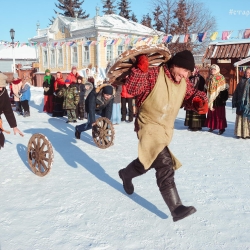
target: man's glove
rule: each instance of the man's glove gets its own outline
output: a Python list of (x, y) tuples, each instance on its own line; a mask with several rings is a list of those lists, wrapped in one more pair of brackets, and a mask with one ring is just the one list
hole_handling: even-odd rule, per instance
[(146, 55), (140, 55), (137, 60), (137, 64), (138, 68), (142, 70), (143, 72), (147, 72), (149, 67), (149, 63), (148, 58)]
[(194, 99), (193, 97), (193, 105), (198, 114), (206, 114), (208, 111), (208, 103), (200, 98), (199, 97), (195, 97)]

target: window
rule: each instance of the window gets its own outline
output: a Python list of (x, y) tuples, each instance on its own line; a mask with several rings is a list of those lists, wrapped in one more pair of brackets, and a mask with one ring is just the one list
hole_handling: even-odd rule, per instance
[(83, 63), (88, 63), (90, 59), (90, 55), (89, 46), (83, 46)]
[(64, 35), (65, 31), (65, 28), (62, 24), (60, 27), (61, 34), (62, 32)]
[(57, 53), (58, 63), (57, 61), (58, 65), (58, 66), (62, 66), (63, 64), (63, 53), (62, 48), (58, 48)]
[(50, 51), (50, 65), (51, 67), (55, 67), (55, 51), (56, 50), (52, 49)]
[(113, 57), (113, 56), (112, 53), (113, 55), (112, 51), (113, 53), (112, 49), (112, 45), (107, 45), (107, 57), (106, 58), (107, 62), (112, 61)]
[(123, 46), (119, 45), (121, 46), (118, 46), (118, 48), (117, 52), (118, 56), (123, 53), (123, 50), (124, 52)]
[(43, 50), (43, 66), (46, 67), (47, 67), (48, 63), (48, 57), (47, 50)]
[(72, 47), (72, 64), (77, 64), (78, 62), (77, 47), (75, 46), (76, 47)]

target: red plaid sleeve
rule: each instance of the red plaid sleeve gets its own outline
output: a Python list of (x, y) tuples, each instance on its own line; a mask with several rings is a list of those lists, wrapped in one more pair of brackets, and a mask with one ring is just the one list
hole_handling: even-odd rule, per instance
[(159, 67), (151, 67), (153, 68), (149, 68), (148, 72), (143, 72), (139, 69), (138, 68), (134, 68), (132, 69), (130, 74), (126, 80), (126, 86), (128, 93), (136, 97), (136, 102), (137, 107), (140, 107), (143, 102), (147, 97), (155, 85), (159, 72)]
[(189, 79), (186, 79), (187, 86), (186, 90), (186, 94), (184, 98), (183, 105), (182, 105), (185, 109), (190, 110), (196, 111), (194, 107), (192, 102), (194, 97), (198, 97), (203, 100), (203, 101), (208, 102), (208, 100), (205, 92), (201, 91), (195, 89)]

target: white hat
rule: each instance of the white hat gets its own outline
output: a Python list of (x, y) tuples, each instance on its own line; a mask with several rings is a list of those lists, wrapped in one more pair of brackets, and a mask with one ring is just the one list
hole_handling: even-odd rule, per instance
[(0, 87), (6, 87), (7, 85), (6, 80), (8, 77), (2, 73), (0, 73)]

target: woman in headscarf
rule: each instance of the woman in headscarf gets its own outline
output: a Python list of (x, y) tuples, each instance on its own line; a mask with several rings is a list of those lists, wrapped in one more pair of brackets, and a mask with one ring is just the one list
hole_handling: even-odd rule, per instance
[(210, 75), (205, 85), (205, 89), (207, 89), (208, 105), (209, 110), (208, 111), (207, 118), (205, 122), (205, 126), (209, 128), (208, 132), (212, 132), (214, 130), (219, 129), (218, 135), (220, 135), (224, 133), (227, 126), (226, 115), (226, 109), (225, 111), (226, 102), (228, 98), (228, 90), (229, 86), (225, 81), (224, 75), (220, 74), (220, 69), (218, 65), (214, 64), (210, 66)]
[(62, 97), (60, 98), (56, 96), (59, 91), (64, 87), (65, 83), (62, 73), (59, 70), (56, 74), (56, 77), (54, 85), (54, 107), (52, 116), (55, 117), (62, 117), (64, 115), (63, 104), (64, 98)]
[[(199, 114), (192, 110), (186, 110), (186, 115), (184, 125), (189, 127), (187, 128), (191, 130), (192, 131), (196, 131), (201, 130), (204, 125), (206, 119), (206, 115), (204, 114)], [(195, 89), (200, 91), (205, 92), (204, 90), (205, 80), (199, 73), (199, 70), (196, 66), (189, 79)]]
[(44, 92), (44, 106), (43, 111), (49, 113), (53, 113), (53, 100), (54, 86), (55, 78), (51, 73), (49, 69), (46, 69), (45, 72), (44, 80), (43, 84)]
[(244, 75), (238, 84), (232, 98), (232, 108), (236, 108), (236, 117), (234, 134), (238, 137), (241, 137), (245, 139), (245, 138), (250, 137), (250, 126), (249, 122), (250, 118), (250, 67), (248, 67), (245, 71), (245, 77)]

